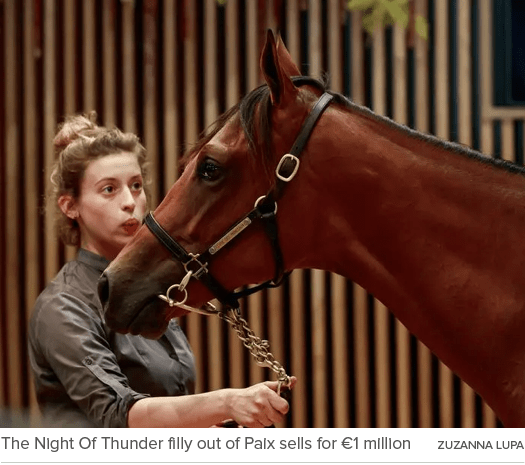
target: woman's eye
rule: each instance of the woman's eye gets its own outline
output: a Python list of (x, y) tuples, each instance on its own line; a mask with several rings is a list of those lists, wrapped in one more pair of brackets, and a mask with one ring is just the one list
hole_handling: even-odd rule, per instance
[(114, 191), (114, 190), (113, 186), (107, 186), (103, 188), (103, 192), (109, 194), (113, 193)]
[(142, 188), (142, 183), (138, 182), (134, 182), (132, 185), (132, 189), (136, 191), (140, 191)]
[(200, 178), (206, 181), (215, 181), (220, 178), (221, 174), (221, 167), (214, 161), (207, 159), (200, 164), (198, 168), (198, 174)]

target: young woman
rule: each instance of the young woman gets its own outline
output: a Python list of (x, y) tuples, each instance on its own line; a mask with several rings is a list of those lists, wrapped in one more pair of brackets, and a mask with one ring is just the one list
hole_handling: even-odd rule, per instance
[(58, 156), (52, 176), (53, 192), (49, 200), (56, 210), (58, 231), (64, 243), (80, 247), (77, 258), (66, 264), (37, 299), (31, 319), (29, 333), (29, 354), (38, 402), (43, 414), (45, 426), (80, 427), (209, 427), (230, 419), (249, 427), (264, 427), (280, 421), (288, 410), (288, 403), (276, 394), (277, 382), (265, 382), (243, 389), (226, 389), (194, 395), (195, 366), (189, 343), (177, 322), (172, 320), (165, 334), (159, 340), (151, 340), (138, 336), (117, 334), (109, 330), (104, 322), (97, 293), (97, 280), (109, 263), (129, 241), (140, 225), (147, 209), (145, 149), (134, 134), (97, 126), (92, 115), (88, 117), (79, 115), (68, 118), (58, 131), (54, 141)]

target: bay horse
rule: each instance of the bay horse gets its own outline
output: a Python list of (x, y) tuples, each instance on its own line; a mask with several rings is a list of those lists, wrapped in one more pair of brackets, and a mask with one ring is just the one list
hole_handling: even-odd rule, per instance
[(213, 313), (206, 301), (215, 296), (227, 306), (235, 306), (237, 295), (232, 291), (250, 283), (278, 283), (284, 273), (294, 269), (315, 268), (340, 274), (367, 289), (448, 366), (485, 399), (506, 426), (525, 427), (525, 246), (525, 170), (516, 165), (496, 160), (459, 145), (415, 132), (329, 91), (319, 81), (302, 76), (282, 42), (269, 32), (261, 55), (260, 66), (265, 82), (220, 118), (186, 158), (184, 172), (132, 240), (106, 270), (98, 286), (108, 324), (117, 331), (156, 337), (163, 333), (169, 319), (187, 312), (190, 307)]

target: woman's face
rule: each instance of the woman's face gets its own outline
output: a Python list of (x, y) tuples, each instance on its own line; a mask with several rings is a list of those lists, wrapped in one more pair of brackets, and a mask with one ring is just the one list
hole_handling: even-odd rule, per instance
[(141, 171), (137, 158), (133, 153), (126, 152), (104, 156), (90, 162), (85, 171), (80, 187), (80, 194), (75, 204), (77, 219), (80, 226), (81, 243), (84, 248), (111, 260), (115, 258), (123, 247), (129, 242), (140, 225), (145, 214), (147, 204)]

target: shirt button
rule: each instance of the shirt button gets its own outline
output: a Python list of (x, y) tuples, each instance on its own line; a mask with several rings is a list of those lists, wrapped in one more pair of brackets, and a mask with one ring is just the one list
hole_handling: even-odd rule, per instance
[(87, 358), (89, 359), (85, 359), (87, 360), (85, 361), (86, 365), (92, 365), (92, 363), (93, 363), (91, 359)]

